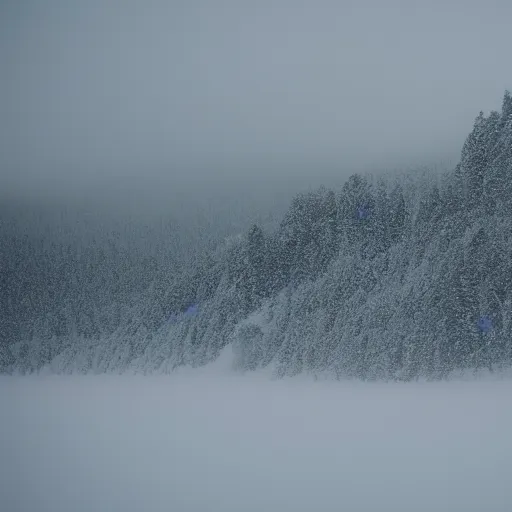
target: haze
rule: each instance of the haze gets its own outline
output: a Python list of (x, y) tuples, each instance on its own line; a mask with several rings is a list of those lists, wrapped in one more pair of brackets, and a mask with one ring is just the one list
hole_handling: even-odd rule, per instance
[(257, 185), (262, 193), (289, 190), (328, 175), (347, 176), (355, 170), (376, 170), (454, 162), (478, 112), (499, 108), (504, 89), (512, 85), (510, 61), (512, 5), (509, 1), (357, 2), (209, 2), (105, 1), (73, 2), (3, 1), (0, 6), (0, 60), (1, 70), (0, 169), (3, 195), (29, 197), (97, 194), (99, 190), (117, 191), (117, 201), (137, 195), (150, 205), (158, 196), (164, 202), (172, 189), (183, 203), (197, 194), (239, 192)]

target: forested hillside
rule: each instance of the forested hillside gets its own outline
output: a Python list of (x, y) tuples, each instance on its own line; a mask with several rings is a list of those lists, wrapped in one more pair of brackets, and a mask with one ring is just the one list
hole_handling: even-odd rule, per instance
[(341, 378), (382, 379), (442, 378), (457, 370), (500, 367), (512, 364), (512, 96), (506, 92), (501, 112), (481, 113), (465, 142), (457, 168), (442, 175), (351, 176), (340, 190), (319, 189), (297, 195), (277, 228), (269, 233), (256, 224), (247, 233), (231, 237), (213, 249), (191, 253), (185, 258), (176, 257), (172, 230), (161, 229), (157, 235), (127, 227), (76, 241), (71, 228), (68, 233), (38, 225), (34, 219), (22, 223), (1, 212), (0, 241), (0, 369), (4, 372), (33, 372), (43, 368), (58, 372), (165, 372), (184, 364), (201, 365), (215, 359), (227, 344), (232, 344), (237, 367), (246, 371), (273, 364), (278, 377), (305, 372), (330, 372)]

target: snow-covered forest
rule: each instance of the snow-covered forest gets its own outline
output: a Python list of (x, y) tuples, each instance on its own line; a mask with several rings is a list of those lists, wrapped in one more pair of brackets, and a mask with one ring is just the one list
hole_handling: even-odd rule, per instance
[(328, 373), (340, 378), (409, 380), (416, 378), (441, 379), (459, 371), (503, 368), (512, 364), (512, 96), (506, 92), (501, 112), (480, 113), (462, 149), (459, 165), (447, 172), (402, 173), (384, 176), (353, 174), (339, 190), (321, 188), (297, 194), (277, 226), (253, 225), (243, 232), (200, 243), (184, 236), (164, 219), (156, 225), (143, 227), (128, 222), (104, 225), (64, 211), (43, 212), (20, 210), (3, 203), (0, 212), (0, 367), (1, 373), (70, 372), (169, 372), (182, 365), (201, 366), (216, 359), (225, 346), (232, 345), (236, 367), (243, 372), (269, 366), (277, 376)]

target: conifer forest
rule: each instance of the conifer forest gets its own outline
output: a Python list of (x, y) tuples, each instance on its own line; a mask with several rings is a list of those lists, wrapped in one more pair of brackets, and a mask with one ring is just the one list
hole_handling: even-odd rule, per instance
[(322, 187), (297, 193), (282, 216), (271, 226), (253, 224), (240, 232), (230, 232), (201, 244), (181, 237), (171, 222), (162, 217), (157, 225), (143, 226), (129, 221), (103, 225), (65, 209), (23, 209), (7, 202), (0, 205), (0, 372), (8, 374), (47, 371), (58, 373), (168, 373), (183, 365), (198, 367), (215, 360), (226, 346), (231, 345), (236, 369), (245, 372), (272, 366), (275, 377), (326, 373), (341, 379), (383, 380), (442, 379), (460, 371), (499, 370), (512, 365), (512, 96), (506, 91), (501, 110), (478, 115), (464, 143), (456, 167), (444, 172), (354, 173), (337, 189)]

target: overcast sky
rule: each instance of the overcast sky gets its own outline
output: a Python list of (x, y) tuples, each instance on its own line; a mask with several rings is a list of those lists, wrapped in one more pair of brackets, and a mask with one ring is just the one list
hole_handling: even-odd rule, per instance
[(15, 188), (36, 189), (113, 183), (129, 176), (164, 177), (171, 184), (204, 180), (219, 181), (235, 173), (240, 177), (281, 173), (281, 177), (328, 168), (347, 174), (356, 169), (401, 167), (455, 159), (478, 111), (499, 108), (504, 90), (511, 87), (512, 3), (508, 0), (410, 1), (245, 1), (190, 0), (186, 1), (32, 0), (0, 1), (0, 176), (4, 192)]

